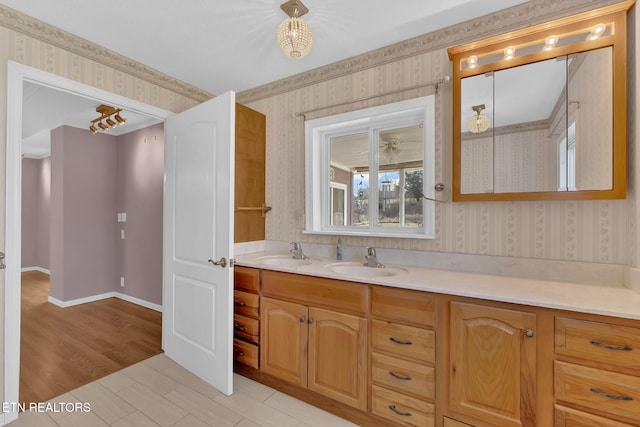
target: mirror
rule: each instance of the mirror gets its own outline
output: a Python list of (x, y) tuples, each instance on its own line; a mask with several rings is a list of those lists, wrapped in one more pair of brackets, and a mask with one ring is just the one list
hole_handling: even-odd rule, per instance
[(434, 210), (433, 203), (422, 196), (433, 197), (434, 179), (434, 95), (312, 120), (306, 122), (306, 192), (307, 214), (306, 233), (425, 238), (433, 238)]
[(625, 30), (626, 8), (619, 4), (586, 14), (563, 19), (556, 25), (548, 23), (449, 50), (454, 63), (454, 172), (453, 201), (586, 199), (612, 199), (626, 197), (626, 96), (625, 92), (626, 66)]

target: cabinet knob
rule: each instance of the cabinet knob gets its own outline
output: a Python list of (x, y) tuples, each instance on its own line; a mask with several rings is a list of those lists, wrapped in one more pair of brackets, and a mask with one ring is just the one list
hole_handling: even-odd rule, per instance
[(308, 321), (309, 324), (312, 324), (313, 323), (313, 319), (309, 318)]
[(306, 322), (304, 321), (306, 320), (304, 316), (303, 316), (299, 318), (299, 321), (302, 323)]
[(525, 332), (526, 337), (531, 338), (532, 336), (533, 338), (535, 334), (533, 330), (531, 329), (526, 329)]

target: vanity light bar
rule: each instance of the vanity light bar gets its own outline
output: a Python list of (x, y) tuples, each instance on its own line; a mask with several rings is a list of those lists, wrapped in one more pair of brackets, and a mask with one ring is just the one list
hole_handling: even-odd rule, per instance
[(551, 50), (557, 46), (559, 39), (559, 37), (555, 35), (550, 35), (552, 36), (547, 37), (543, 48), (545, 50)]
[(587, 36), (586, 40), (595, 40), (597, 39), (604, 34), (607, 28), (606, 24), (600, 23), (596, 25), (595, 25), (588, 36)]
[(504, 59), (506, 60), (511, 59), (515, 56), (516, 48), (515, 46), (510, 46), (504, 49)]

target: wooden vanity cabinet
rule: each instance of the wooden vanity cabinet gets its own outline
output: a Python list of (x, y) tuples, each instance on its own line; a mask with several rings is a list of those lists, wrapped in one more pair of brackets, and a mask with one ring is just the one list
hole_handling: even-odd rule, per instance
[(259, 366), (260, 336), (260, 323), (259, 314), (260, 300), (259, 296), (260, 280), (260, 269), (237, 266), (234, 269), (234, 313), (233, 324), (234, 332), (233, 355), (235, 362), (244, 364), (258, 370)]
[[(367, 409), (367, 320), (364, 316), (368, 301), (368, 285), (269, 271), (263, 271), (262, 283), (261, 326), (262, 347), (261, 352), (261, 371), (364, 411)], [(354, 308), (361, 308), (361, 312), (349, 312)]]
[(449, 410), (478, 420), (478, 424), (504, 427), (515, 426), (536, 426), (536, 338), (535, 333), (536, 315), (530, 312), (452, 301), (450, 307)]

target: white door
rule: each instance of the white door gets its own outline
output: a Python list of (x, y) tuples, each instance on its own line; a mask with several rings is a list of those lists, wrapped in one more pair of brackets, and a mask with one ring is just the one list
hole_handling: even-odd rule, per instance
[[(164, 252), (163, 259), (163, 347), (166, 355), (227, 395), (232, 393), (232, 286), (233, 270), (228, 262), (233, 256), (233, 237), (235, 114), (235, 93), (229, 92), (172, 117), (166, 121), (165, 138)], [(213, 265), (212, 261), (219, 262), (224, 257), (227, 266)]]

